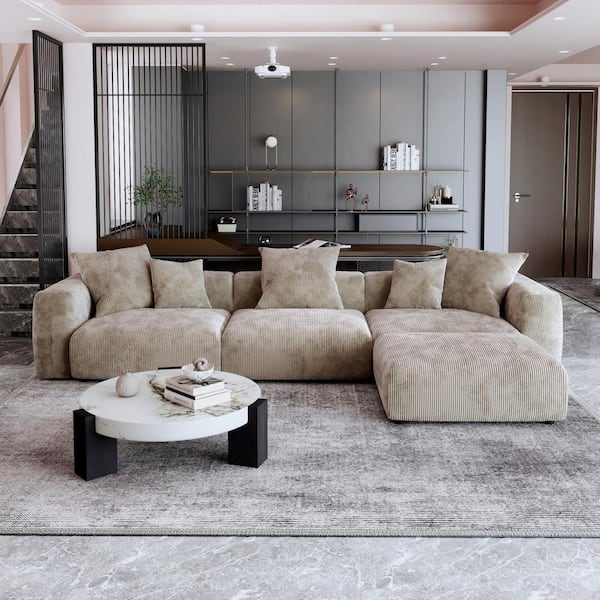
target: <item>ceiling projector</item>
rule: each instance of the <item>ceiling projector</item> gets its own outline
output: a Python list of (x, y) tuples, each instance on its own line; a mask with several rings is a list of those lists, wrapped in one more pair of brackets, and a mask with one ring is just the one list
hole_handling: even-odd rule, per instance
[(264, 79), (272, 78), (273, 79), (285, 79), (290, 75), (291, 71), (290, 66), (281, 65), (277, 63), (276, 58), (277, 47), (269, 47), (270, 57), (270, 63), (263, 65), (255, 66), (255, 73), (259, 78)]

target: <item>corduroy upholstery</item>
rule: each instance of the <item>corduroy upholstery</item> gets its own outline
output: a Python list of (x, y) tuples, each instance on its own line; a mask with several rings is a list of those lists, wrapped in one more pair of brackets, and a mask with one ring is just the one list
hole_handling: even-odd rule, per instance
[(522, 334), (486, 333), (417, 333), (413, 334), (385, 334), (375, 339), (373, 351), (374, 375), (387, 418), (402, 421), (549, 421), (561, 420), (566, 416), (568, 396), (568, 384), (566, 372), (560, 363), (537, 344)]

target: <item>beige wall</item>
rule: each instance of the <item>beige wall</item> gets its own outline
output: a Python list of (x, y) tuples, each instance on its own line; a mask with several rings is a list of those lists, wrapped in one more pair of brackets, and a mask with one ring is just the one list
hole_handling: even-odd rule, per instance
[[(26, 44), (16, 69), (11, 80), (2, 104), (0, 108), (0, 217), (4, 214), (18, 175), (30, 137), (34, 127), (33, 66), (31, 44)], [(0, 44), (0, 89), (4, 89), (12, 65), (19, 49), (19, 44)]]

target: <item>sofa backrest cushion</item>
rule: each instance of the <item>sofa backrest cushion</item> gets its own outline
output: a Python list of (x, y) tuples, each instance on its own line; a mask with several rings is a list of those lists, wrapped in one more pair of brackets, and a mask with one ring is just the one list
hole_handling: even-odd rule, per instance
[(204, 281), (207, 294), (212, 308), (223, 309), (233, 313), (233, 273), (228, 271), (204, 271)]
[[(255, 308), (262, 294), (260, 271), (241, 271), (236, 273), (233, 278), (233, 310)], [(362, 272), (348, 271), (336, 271), (335, 278), (344, 309), (353, 309), (365, 312), (365, 287), (364, 276)]]
[(390, 293), (392, 278), (392, 271), (374, 271), (364, 273), (365, 297), (365, 312), (375, 309), (383, 309)]
[(154, 308), (212, 308), (211, 304), (206, 292), (203, 269), (203, 259), (181, 262), (157, 259), (151, 259), (152, 286), (154, 295)]

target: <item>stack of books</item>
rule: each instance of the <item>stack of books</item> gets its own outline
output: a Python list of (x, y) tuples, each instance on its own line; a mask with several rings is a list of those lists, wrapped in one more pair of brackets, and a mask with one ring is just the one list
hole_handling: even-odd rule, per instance
[(282, 190), (276, 185), (272, 185), (266, 182), (260, 183), (258, 187), (250, 186), (247, 187), (247, 211), (282, 211)]
[(200, 382), (191, 379), (184, 375), (171, 377), (166, 379), (166, 384), (164, 394), (165, 399), (188, 408), (195, 410), (206, 408), (218, 404), (230, 401), (231, 397), (231, 391), (225, 388), (225, 382), (220, 379), (210, 377)]
[(420, 168), (420, 151), (414, 144), (410, 144), (406, 142), (399, 142), (395, 145), (388, 145), (383, 147), (383, 170), (388, 171), (401, 171), (405, 170), (412, 171), (418, 171)]

